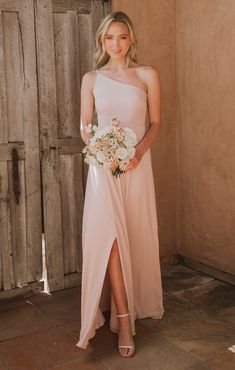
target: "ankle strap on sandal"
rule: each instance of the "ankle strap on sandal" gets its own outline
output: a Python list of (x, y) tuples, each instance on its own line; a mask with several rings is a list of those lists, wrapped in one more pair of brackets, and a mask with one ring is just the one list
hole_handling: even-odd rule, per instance
[(129, 312), (125, 314), (117, 314), (117, 317), (125, 317), (130, 315), (130, 312)]

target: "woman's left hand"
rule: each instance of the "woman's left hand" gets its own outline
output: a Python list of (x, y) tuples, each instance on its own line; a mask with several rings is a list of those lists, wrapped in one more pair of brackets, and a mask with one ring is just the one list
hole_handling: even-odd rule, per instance
[(136, 149), (135, 155), (130, 161), (126, 167), (126, 169), (127, 171), (133, 169), (137, 167), (143, 156), (143, 153), (139, 146), (138, 145), (134, 148)]

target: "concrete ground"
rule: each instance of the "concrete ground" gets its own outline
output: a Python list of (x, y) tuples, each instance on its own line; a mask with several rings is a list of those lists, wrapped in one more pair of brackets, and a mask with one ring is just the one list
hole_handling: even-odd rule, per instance
[(51, 295), (43, 293), (37, 294), (28, 298), (14, 300), (0, 303), (0, 370), (103, 370), (107, 369), (140, 370), (235, 370), (235, 353), (228, 349), (235, 345), (235, 287), (193, 270), (185, 266), (180, 264), (162, 269), (165, 313), (162, 320), (146, 319), (136, 320), (136, 335), (134, 339), (137, 347), (135, 356), (131, 358), (124, 358), (119, 355), (116, 345), (117, 335), (110, 331), (108, 325), (108, 311), (106, 315), (106, 324), (96, 331), (96, 336), (91, 341), (86, 351), (75, 346), (78, 340), (80, 325), (80, 288), (74, 288), (56, 292)]

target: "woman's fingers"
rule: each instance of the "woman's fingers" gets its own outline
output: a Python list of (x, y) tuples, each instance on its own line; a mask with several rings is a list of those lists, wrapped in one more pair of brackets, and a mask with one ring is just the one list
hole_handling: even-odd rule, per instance
[(129, 163), (127, 169), (129, 170), (137, 167), (139, 161), (138, 160), (135, 156)]

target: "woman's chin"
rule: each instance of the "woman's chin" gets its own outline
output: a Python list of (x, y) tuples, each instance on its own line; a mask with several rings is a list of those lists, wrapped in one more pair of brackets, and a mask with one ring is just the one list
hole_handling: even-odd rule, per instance
[(110, 53), (109, 56), (114, 59), (119, 60), (125, 59), (125, 55), (118, 53)]

